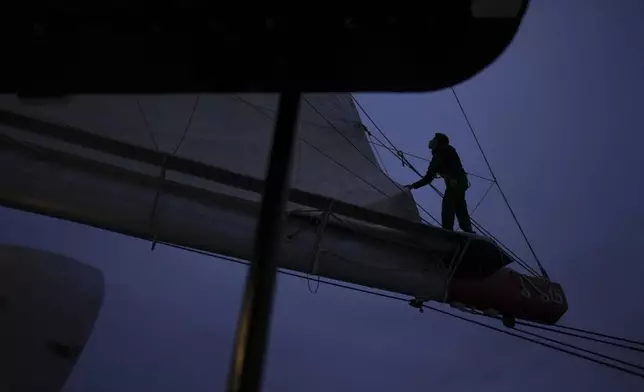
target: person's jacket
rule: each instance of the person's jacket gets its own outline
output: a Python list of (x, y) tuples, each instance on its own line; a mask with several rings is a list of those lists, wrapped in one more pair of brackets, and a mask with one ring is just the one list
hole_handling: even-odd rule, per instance
[(443, 177), (448, 187), (459, 185), (467, 187), (467, 176), (459, 156), (455, 149), (450, 145), (443, 145), (432, 152), (433, 156), (426, 173), (424, 177), (411, 185), (415, 189), (430, 184), (437, 175)]

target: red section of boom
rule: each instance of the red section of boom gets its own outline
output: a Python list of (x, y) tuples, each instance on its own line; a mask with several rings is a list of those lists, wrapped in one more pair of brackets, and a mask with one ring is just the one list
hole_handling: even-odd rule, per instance
[(507, 268), (503, 268), (491, 276), (484, 279), (454, 279), (450, 284), (447, 302), (454, 305), (461, 304), (467, 307), (486, 312), (491, 311), (504, 316), (547, 324), (554, 324), (561, 318), (568, 308), (567, 300), (560, 284), (552, 282), (540, 277), (528, 277)]

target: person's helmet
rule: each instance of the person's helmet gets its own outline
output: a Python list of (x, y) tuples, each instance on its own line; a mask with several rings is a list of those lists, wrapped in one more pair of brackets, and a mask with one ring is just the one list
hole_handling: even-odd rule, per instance
[(445, 134), (441, 133), (436, 133), (433, 139), (429, 141), (428, 147), (433, 150), (440, 146), (449, 144), (449, 139)]

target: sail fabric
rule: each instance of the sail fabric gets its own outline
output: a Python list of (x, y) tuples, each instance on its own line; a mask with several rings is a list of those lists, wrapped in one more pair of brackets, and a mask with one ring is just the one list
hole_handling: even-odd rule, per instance
[[(148, 96), (138, 95), (85, 95), (46, 104), (29, 104), (10, 95), (0, 96), (0, 108), (49, 122), (66, 125), (94, 134), (152, 150), (166, 153), (262, 180), (266, 172), (278, 103), (277, 94), (203, 94), (199, 95)], [(331, 198), (414, 222), (419, 222), (418, 210), (410, 193), (404, 190), (384, 173), (377, 162), (350, 94), (306, 94), (302, 100), (292, 170), (292, 188)], [(167, 176), (183, 183), (256, 201), (260, 196), (192, 177), (168, 172)], [(114, 163), (110, 157), (102, 157), (95, 152), (54, 142), (41, 137), (37, 144)], [(158, 168), (143, 168), (138, 164), (121, 160), (118, 165), (126, 169), (158, 176)], [(3, 130), (16, 135), (15, 130)]]

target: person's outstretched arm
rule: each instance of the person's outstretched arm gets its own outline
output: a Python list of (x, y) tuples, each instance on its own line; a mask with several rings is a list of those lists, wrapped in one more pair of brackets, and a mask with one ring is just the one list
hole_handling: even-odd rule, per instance
[(425, 176), (418, 181), (412, 184), (404, 186), (409, 189), (416, 189), (430, 184), (435, 179), (437, 174), (436, 169), (436, 157), (433, 157), (429, 165)]

